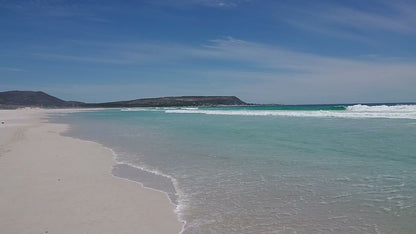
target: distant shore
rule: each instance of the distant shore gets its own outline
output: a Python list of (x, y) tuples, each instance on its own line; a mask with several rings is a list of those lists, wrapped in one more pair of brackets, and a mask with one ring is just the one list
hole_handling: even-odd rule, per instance
[(41, 91), (10, 91), (0, 92), (0, 109), (13, 109), (25, 107), (57, 108), (122, 108), (145, 107), (175, 107), (198, 106), (220, 106), (249, 105), (235, 96), (185, 96), (169, 97), (145, 98), (123, 101), (116, 101), (100, 103), (88, 103), (76, 101), (66, 101), (48, 94)]
[(111, 151), (97, 143), (66, 137), (60, 134), (68, 129), (68, 125), (48, 123), (45, 119), (46, 115), (52, 112), (61, 113), (75, 110), (18, 109), (18, 110), (0, 110), (0, 170), (0, 233), (180, 233), (182, 226), (174, 212), (174, 207), (164, 193), (144, 188), (137, 184), (111, 175), (111, 169), (115, 162)]

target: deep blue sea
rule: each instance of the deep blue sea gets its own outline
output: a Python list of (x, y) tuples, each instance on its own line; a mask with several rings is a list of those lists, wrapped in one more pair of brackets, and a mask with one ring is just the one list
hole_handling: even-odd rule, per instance
[(137, 181), (148, 187), (164, 191), (177, 206), (178, 218), (186, 222), (183, 233), (416, 233), (416, 105), (315, 105), (311, 106), (271, 106), (176, 108), (139, 108), (92, 111), (68, 114), (54, 118), (54, 121), (69, 123), (71, 127), (68, 135), (101, 143), (115, 151), (117, 163), (111, 172), (115, 175)]

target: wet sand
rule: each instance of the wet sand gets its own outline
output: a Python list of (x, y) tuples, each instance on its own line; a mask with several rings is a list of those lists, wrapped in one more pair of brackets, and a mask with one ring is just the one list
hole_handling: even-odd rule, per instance
[(4, 121), (0, 126), (0, 233), (179, 233), (183, 225), (178, 220), (174, 212), (174, 207), (164, 193), (144, 188), (136, 183), (115, 177), (110, 173), (112, 167), (115, 163), (111, 151), (97, 143), (77, 139), (59, 135), (67, 129), (68, 125), (48, 123), (45, 118), (47, 113), (73, 111), (69, 110), (18, 109), (20, 110), (0, 110), (0, 121)]

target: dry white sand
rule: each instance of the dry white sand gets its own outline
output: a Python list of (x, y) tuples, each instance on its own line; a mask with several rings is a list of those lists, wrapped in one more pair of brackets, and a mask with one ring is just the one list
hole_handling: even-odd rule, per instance
[[(164, 193), (144, 188), (136, 183), (112, 176), (110, 172), (114, 163), (111, 151), (97, 143), (85, 141), (59, 135), (69, 127), (67, 125), (47, 123), (44, 118), (46, 113), (53, 110), (29, 109), (19, 110), (0, 110), (0, 121), (5, 121), (0, 126), (0, 233), (179, 233), (182, 226), (174, 213), (174, 207)], [(65, 110), (54, 110), (60, 112)]]

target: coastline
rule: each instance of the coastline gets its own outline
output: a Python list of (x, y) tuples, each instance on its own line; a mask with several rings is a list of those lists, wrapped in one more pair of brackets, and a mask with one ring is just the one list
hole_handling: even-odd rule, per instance
[(107, 148), (97, 143), (60, 135), (69, 128), (64, 124), (55, 124), (44, 121), (47, 113), (63, 113), (72, 112), (78, 110), (70, 110), (17, 109), (19, 110), (0, 110), (0, 119), (6, 123), (0, 125), (0, 231), (7, 233), (179, 233), (182, 229), (182, 224), (174, 212), (175, 207), (163, 192), (146, 188), (134, 182), (112, 175), (111, 170), (115, 162), (113, 153)]

